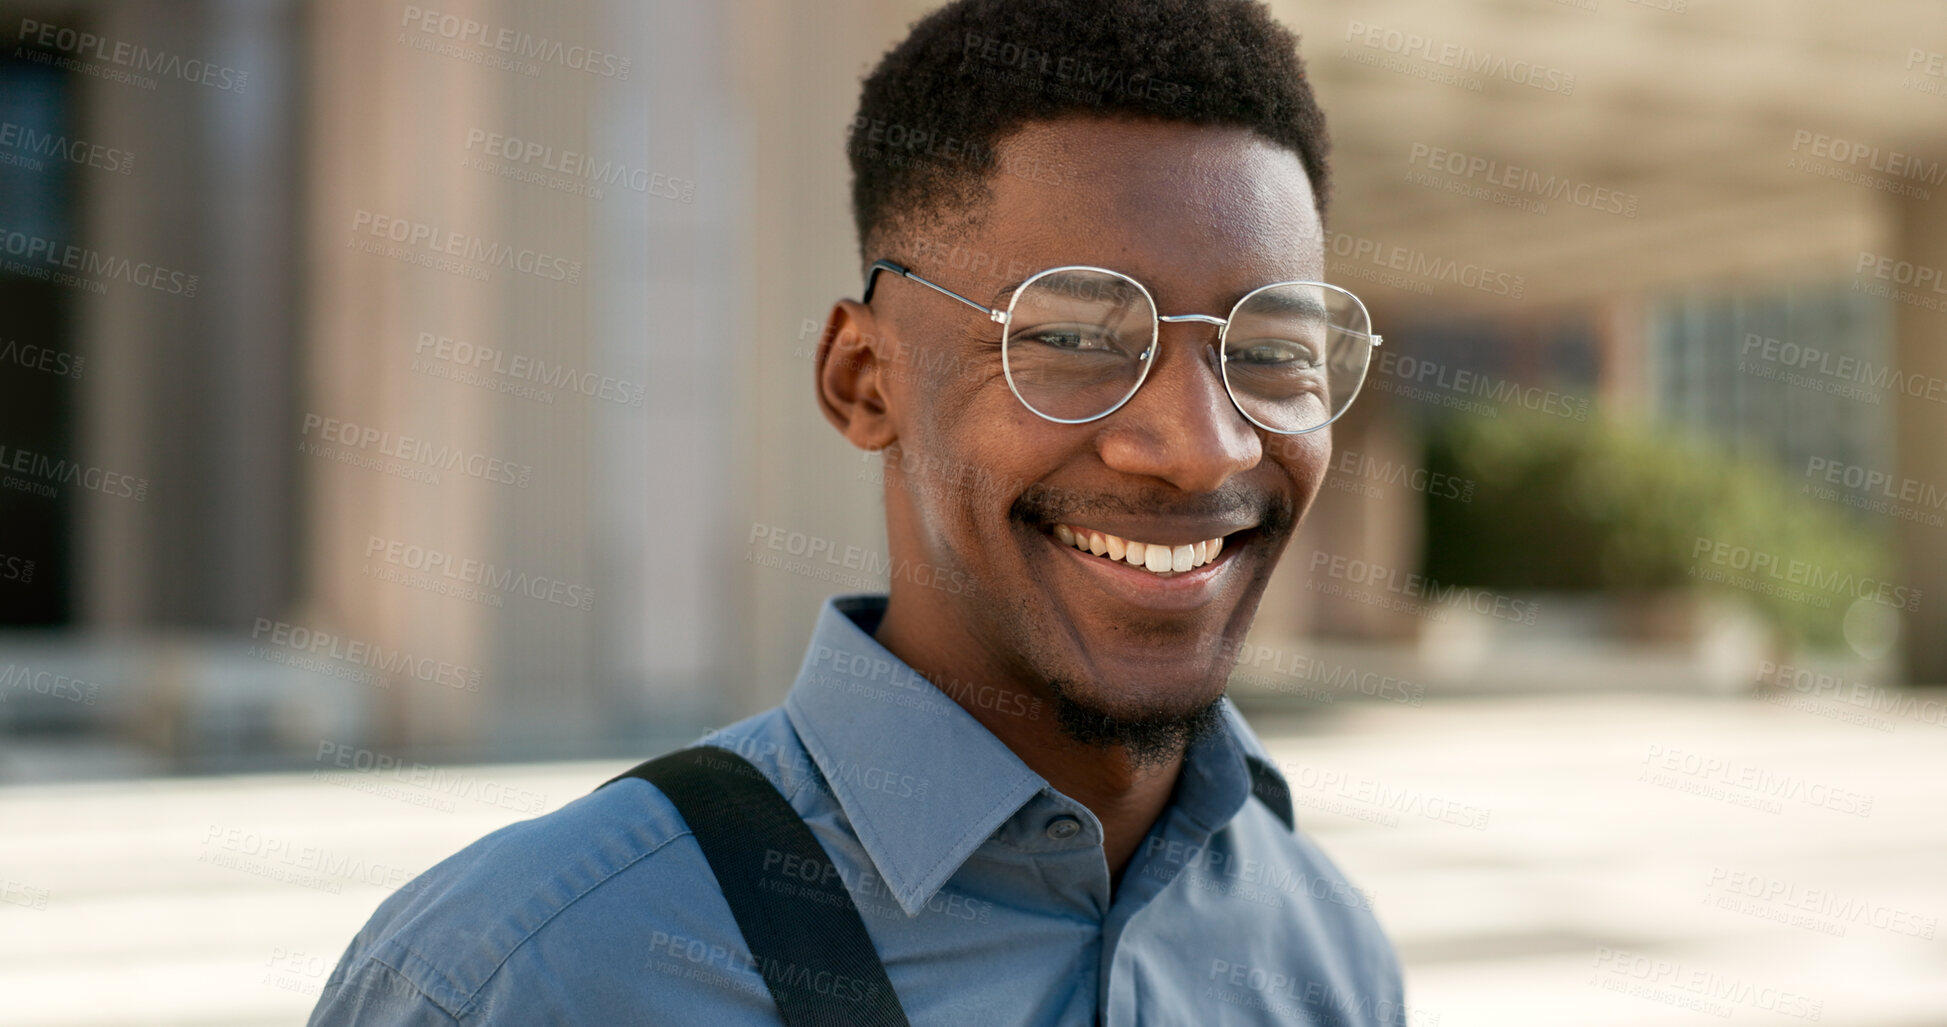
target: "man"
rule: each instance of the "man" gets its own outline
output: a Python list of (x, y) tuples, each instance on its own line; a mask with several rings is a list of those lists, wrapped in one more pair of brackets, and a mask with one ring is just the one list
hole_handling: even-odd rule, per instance
[[(704, 738), (749, 760), (810, 827), (830, 866), (770, 850), (757, 889), (791, 890), (812, 877), (836, 878), (858, 910), (900, 1007), (913, 1024), (1404, 1024), (1399, 965), (1366, 900), (1288, 820), (1289, 791), (1222, 691), (1274, 564), (1320, 485), (1330, 452), (1329, 423), (1352, 401), (1375, 343), (1357, 300), (1324, 284), (1325, 131), (1289, 33), (1243, 0), (961, 0), (922, 19), (867, 79), (849, 145), (866, 293), (833, 306), (815, 367), (817, 399), (828, 420), (856, 447), (884, 452), (891, 594), (828, 600), (786, 704)], [(312, 1023), (777, 1024), (780, 988), (853, 998), (859, 982), (759, 959), (692, 829), (662, 790), (631, 778), (476, 842), (385, 902), (330, 976)]]

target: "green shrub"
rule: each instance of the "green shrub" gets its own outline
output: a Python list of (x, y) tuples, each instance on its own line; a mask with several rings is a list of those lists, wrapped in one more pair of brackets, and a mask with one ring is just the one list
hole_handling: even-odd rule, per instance
[(1827, 606), (1697, 576), (1717, 569), (1743, 579), (1789, 586), (1787, 578), (1738, 571), (1697, 551), (1703, 539), (1765, 553), (1781, 568), (1797, 560), (1821, 573), (1884, 580), (1890, 560), (1885, 540), (1862, 529), (1839, 508), (1808, 496), (1775, 461), (1742, 458), (1686, 433), (1595, 415), (1585, 422), (1508, 410), (1499, 419), (1450, 418), (1432, 427), (1428, 443), (1428, 468), (1477, 482), (1471, 503), (1430, 496), (1427, 506), (1424, 572), (1439, 581), (1501, 590), (1628, 591), (1699, 587), (1729, 590), (1796, 637), (1822, 644), (1836, 644), (1852, 593), (1797, 585), (1830, 601)]

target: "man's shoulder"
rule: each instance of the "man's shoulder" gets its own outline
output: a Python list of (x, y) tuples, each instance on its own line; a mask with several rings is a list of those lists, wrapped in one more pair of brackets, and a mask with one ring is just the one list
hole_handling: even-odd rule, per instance
[[(593, 791), (548, 814), (497, 829), (439, 863), (386, 899), (353, 941), (327, 984), (327, 1001), (335, 988), (410, 988), (455, 1020), (473, 1014), (490, 980), (523, 948), (541, 944), (585, 952), (601, 950), (608, 934), (640, 926), (603, 907), (658, 897), (654, 918), (686, 919), (672, 903), (721, 900), (687, 825), (672, 804), (646, 781), (629, 777)], [(795, 744), (781, 709), (775, 708), (697, 740), (740, 753), (783, 789), (803, 784), (791, 772)]]
[(1391, 993), (1399, 989), (1401, 972), (1397, 954), (1379, 919), (1374, 896), (1354, 883), (1305, 829), (1301, 818), (1296, 830), (1288, 830), (1279, 822), (1275, 833), (1283, 865), (1263, 868), (1258, 884), (1287, 900), (1278, 904), (1303, 937), (1326, 943), (1313, 951), (1329, 954), (1327, 972), (1337, 971), (1363, 991), (1375, 987)]

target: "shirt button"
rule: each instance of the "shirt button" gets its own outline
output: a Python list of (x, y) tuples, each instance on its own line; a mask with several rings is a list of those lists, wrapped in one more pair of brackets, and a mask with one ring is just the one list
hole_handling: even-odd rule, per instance
[(1081, 831), (1081, 824), (1076, 818), (1068, 816), (1054, 818), (1048, 825), (1045, 832), (1048, 838), (1057, 841), (1065, 841), (1074, 837)]

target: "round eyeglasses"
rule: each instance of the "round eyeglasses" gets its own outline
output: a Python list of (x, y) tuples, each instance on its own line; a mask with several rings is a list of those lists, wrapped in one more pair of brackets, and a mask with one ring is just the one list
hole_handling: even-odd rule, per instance
[(879, 271), (890, 271), (982, 311), (1003, 327), (1003, 369), (1012, 392), (1031, 412), (1056, 423), (1079, 424), (1107, 417), (1133, 397), (1155, 363), (1161, 322), (1199, 322), (1218, 326), (1220, 377), (1234, 405), (1252, 424), (1277, 434), (1303, 434), (1328, 425), (1346, 410), (1363, 385), (1379, 335), (1370, 333), (1370, 318), (1362, 302), (1346, 289), (1320, 282), (1292, 281), (1265, 284), (1243, 295), (1224, 319), (1205, 314), (1160, 315), (1148, 290), (1132, 277), (1100, 267), (1069, 265), (1039, 271), (1014, 288), (1004, 310), (989, 307), (932, 282), (891, 261), (878, 260), (869, 269), (862, 301), (869, 304)]

